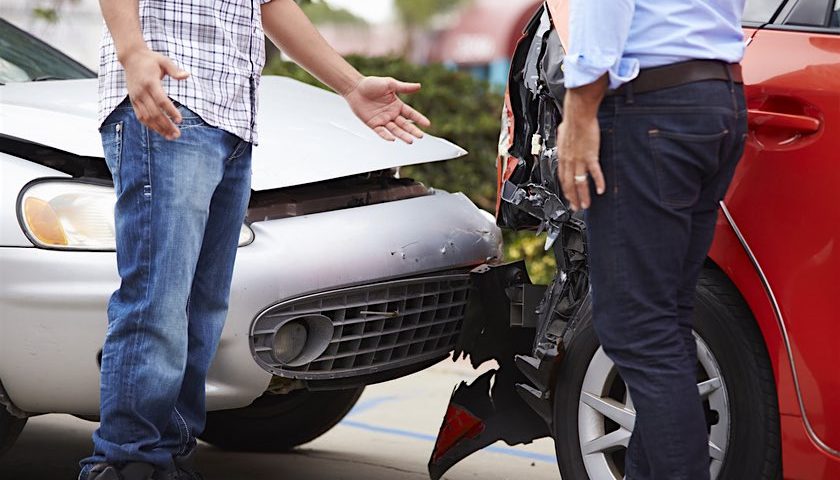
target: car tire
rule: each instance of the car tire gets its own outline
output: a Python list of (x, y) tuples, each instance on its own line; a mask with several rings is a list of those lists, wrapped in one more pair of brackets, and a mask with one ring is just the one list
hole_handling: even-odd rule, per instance
[(301, 390), (283, 395), (275, 395), (267, 394), (254, 401), (250, 406), (238, 409), (212, 412), (208, 413), (207, 423), (204, 433), (199, 437), (204, 441), (224, 450), (235, 451), (266, 452), (285, 452), (320, 437), (340, 422), (356, 404), (364, 389), (364, 387), (354, 389), (333, 391), (316, 391)]
[[(772, 480), (781, 479), (781, 453), (779, 415), (774, 376), (763, 338), (745, 302), (732, 284), (721, 272), (708, 268), (703, 271), (697, 288), (695, 333), (698, 338), (699, 383), (719, 375), (722, 385), (703, 399), (710, 422), (710, 443), (716, 440), (723, 448), (718, 461), (711, 461), (712, 478), (727, 480), (754, 479)], [(588, 442), (621, 429), (620, 425), (598, 411), (591, 397), (587, 396), (584, 404), (583, 390), (590, 392), (604, 379), (601, 394), (627, 406), (626, 387), (600, 346), (591, 321), (591, 305), (581, 310), (580, 324), (558, 374), (554, 397), (554, 432), (558, 465), (564, 478), (575, 479), (610, 480), (623, 478), (627, 435), (617, 434), (610, 438), (624, 437), (624, 446), (614, 445), (601, 451), (603, 443), (596, 448)], [(584, 456), (584, 443), (594, 451)], [(612, 370), (607, 375), (602, 372), (609, 366)]]
[(1, 455), (11, 448), (23, 429), (28, 419), (17, 418), (7, 412), (4, 406), (0, 405), (0, 455)]

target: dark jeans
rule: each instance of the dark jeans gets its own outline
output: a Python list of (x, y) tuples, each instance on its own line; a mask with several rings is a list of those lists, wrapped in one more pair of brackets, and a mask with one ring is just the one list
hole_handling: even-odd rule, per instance
[(712, 241), (719, 201), (723, 198), (743, 150), (747, 129), (745, 104), (742, 86), (727, 81), (704, 81), (637, 95), (629, 94), (607, 97), (598, 112), (602, 133), (600, 158), (607, 185), (607, 194), (595, 197), (587, 213), (595, 330), (602, 345), (627, 384), (638, 415), (626, 458), (626, 479), (688, 480), (709, 478), (708, 429), (697, 387), (696, 345), (692, 332), (694, 293), (698, 277)]

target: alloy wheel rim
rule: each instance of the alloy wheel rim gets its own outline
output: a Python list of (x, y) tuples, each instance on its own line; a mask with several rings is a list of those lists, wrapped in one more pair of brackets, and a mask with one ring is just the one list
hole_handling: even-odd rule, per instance
[[(624, 456), (634, 425), (636, 415), (632, 400), (612, 361), (600, 346), (589, 364), (582, 384), (578, 415), (578, 428), (581, 454), (589, 478), (593, 480), (622, 480), (624, 472)], [(717, 421), (710, 427), (709, 436), (710, 467), (711, 479), (718, 478), (726, 454), (730, 428), (730, 411), (727, 390), (721, 370), (708, 345), (695, 333), (699, 365), (698, 386), (705, 409), (716, 413)]]

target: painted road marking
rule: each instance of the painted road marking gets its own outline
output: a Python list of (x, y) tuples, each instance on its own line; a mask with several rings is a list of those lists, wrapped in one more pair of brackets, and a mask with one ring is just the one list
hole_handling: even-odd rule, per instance
[[(433, 443), (436, 441), (436, 436), (402, 429), (383, 427), (367, 423), (348, 419), (373, 409), (383, 404), (393, 402), (398, 400), (402, 397), (396, 396), (384, 396), (369, 399), (356, 405), (340, 424), (349, 427), (368, 431), (418, 440)], [(527, 459), (534, 461), (546, 463), (556, 464), (556, 459), (555, 455), (532, 452), (520, 450), (510, 447), (493, 445), (482, 449), (484, 451)]]

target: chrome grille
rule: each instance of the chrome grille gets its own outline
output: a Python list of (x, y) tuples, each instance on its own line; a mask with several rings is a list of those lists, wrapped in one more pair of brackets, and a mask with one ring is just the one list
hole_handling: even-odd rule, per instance
[[(469, 294), (470, 283), (468, 274), (453, 274), (394, 281), (320, 293), (287, 301), (268, 309), (255, 320), (251, 335), (252, 350), (259, 364), (268, 371), (285, 377), (311, 380), (352, 377), (418, 363), (445, 355), (453, 349), (461, 329)], [(333, 336), (326, 350), (312, 362), (298, 367), (283, 366), (277, 363), (272, 354), (272, 347), (278, 326), (287, 319), (305, 315), (323, 315), (331, 319), (334, 326)]]

